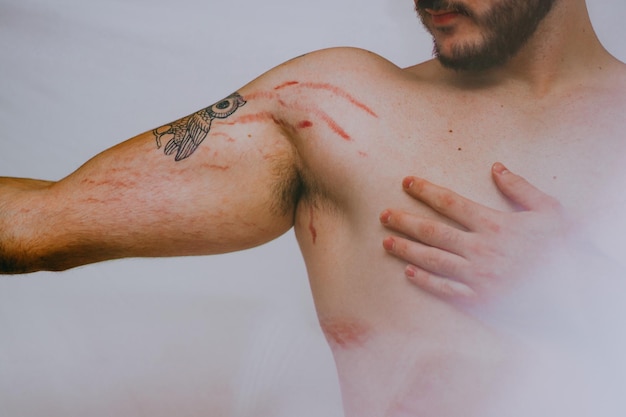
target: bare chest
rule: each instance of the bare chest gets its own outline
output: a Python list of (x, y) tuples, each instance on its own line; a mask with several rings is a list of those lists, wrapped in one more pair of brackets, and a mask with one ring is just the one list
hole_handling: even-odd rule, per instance
[[(502, 162), (512, 170), (522, 175), (542, 190), (558, 198), (564, 205), (582, 213), (612, 200), (626, 179), (626, 139), (622, 139), (626, 121), (622, 120), (620, 108), (596, 109), (592, 103), (565, 103), (556, 109), (527, 106), (514, 109), (490, 100), (476, 103), (450, 103), (419, 99), (396, 103), (390, 98), (385, 105), (371, 105), (376, 117), (346, 120), (350, 139), (342, 138), (332, 132), (320, 132), (307, 147), (306, 164), (312, 176), (339, 204), (368, 206), (386, 197), (386, 205), (402, 201), (400, 183), (403, 177), (410, 175), (419, 176), (452, 189), (468, 197), (496, 208), (507, 209), (507, 205), (495, 188), (490, 177), (490, 167), (496, 161)], [(336, 124), (342, 125), (341, 114)]]

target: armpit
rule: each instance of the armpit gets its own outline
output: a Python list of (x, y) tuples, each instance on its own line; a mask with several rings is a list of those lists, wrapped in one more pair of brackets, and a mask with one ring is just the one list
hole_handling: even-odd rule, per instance
[(297, 168), (293, 162), (293, 157), (285, 157), (275, 156), (273, 161), (272, 170), (275, 179), (273, 190), (275, 205), (274, 203), (273, 208), (279, 215), (285, 215), (291, 212), (295, 214), (295, 209), (300, 198), (303, 192), (303, 183)]

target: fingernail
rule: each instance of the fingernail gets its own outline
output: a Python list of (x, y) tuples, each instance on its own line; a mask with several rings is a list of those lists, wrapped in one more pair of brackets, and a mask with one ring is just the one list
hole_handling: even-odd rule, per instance
[(495, 163), (493, 166), (493, 171), (500, 175), (501, 175), (505, 174), (509, 172), (505, 166), (503, 164), (499, 163)]
[(414, 278), (415, 276), (415, 269), (411, 266), (410, 265), (405, 268), (405, 275), (410, 278)]
[(406, 179), (405, 177), (402, 184), (405, 189), (410, 189), (414, 183), (414, 181), (412, 178), (408, 177)]
[(389, 223), (389, 221), (391, 217), (391, 212), (388, 210), (386, 210), (381, 213), (380, 218), (381, 223), (385, 224)]
[(393, 251), (395, 247), (395, 241), (392, 239), (394, 238), (387, 238), (383, 240), (383, 247), (388, 251)]

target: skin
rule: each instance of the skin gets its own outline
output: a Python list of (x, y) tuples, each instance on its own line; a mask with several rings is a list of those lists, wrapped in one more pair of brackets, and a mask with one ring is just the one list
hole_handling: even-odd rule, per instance
[[(450, 212), (439, 213), (407, 196), (399, 185), (408, 172), (444, 187), (462, 191), (467, 199), (506, 214), (516, 209), (485, 174), (484, 167), (499, 159), (557, 200), (575, 218), (589, 218), (600, 208), (618, 204), (616, 179), (624, 168), (618, 156), (625, 154), (622, 115), (626, 107), (626, 68), (603, 49), (591, 30), (583, 1), (561, 0), (524, 49), (502, 66), (479, 72), (462, 73), (442, 67), (436, 60), (403, 69), (369, 52), (353, 49), (332, 49), (309, 54), (279, 66), (238, 90), (239, 103), (231, 114), (219, 117), (232, 103), (221, 100), (195, 114), (144, 133), (99, 154), (62, 181), (52, 183), (15, 179), (0, 180), (0, 268), (7, 273), (64, 269), (113, 258), (215, 254), (263, 244), (293, 227), (305, 260), (317, 312), (336, 361), (347, 417), (422, 415), (459, 416), (580, 415), (596, 400), (578, 376), (587, 371), (576, 348), (565, 349), (560, 339), (508, 323), (505, 328), (487, 317), (470, 314), (404, 280), (405, 262), (387, 254), (379, 245), (389, 234), (376, 219), (388, 206), (449, 224)], [(444, 46), (463, 39), (465, 29), (436, 35)], [(499, 0), (466, 1), (469, 8), (492, 4)], [(471, 20), (464, 18), (458, 24), (473, 31)], [(598, 184), (615, 185), (605, 193)], [(576, 288), (574, 297), (586, 289)]]
[(382, 244), (391, 254), (413, 262), (405, 270), (406, 276), (421, 288), (438, 296), (464, 300), (475, 303), (487, 303), (512, 291), (511, 287), (521, 282), (528, 283), (526, 277), (534, 278), (534, 274), (528, 272), (538, 269), (537, 265), (545, 266), (559, 252), (583, 238), (574, 235), (573, 225), (567, 221), (561, 205), (556, 199), (541, 192), (522, 178), (510, 172), (502, 164), (498, 163), (492, 167), (493, 180), (498, 188), (520, 211), (506, 212), (494, 210), (467, 199), (451, 191), (415, 177), (407, 177), (403, 182), (404, 189), (409, 195), (427, 205), (460, 227), (436, 219), (393, 210), (385, 210), (379, 219), (386, 227), (411, 237), (414, 241), (398, 236), (386, 238)]

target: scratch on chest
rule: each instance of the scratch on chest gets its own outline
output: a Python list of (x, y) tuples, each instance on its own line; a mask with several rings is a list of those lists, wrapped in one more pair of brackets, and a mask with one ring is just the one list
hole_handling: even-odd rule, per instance
[(370, 331), (369, 327), (365, 325), (361, 322), (353, 319), (337, 318), (328, 318), (320, 320), (321, 328), (331, 348), (349, 349), (361, 346), (368, 340)]

